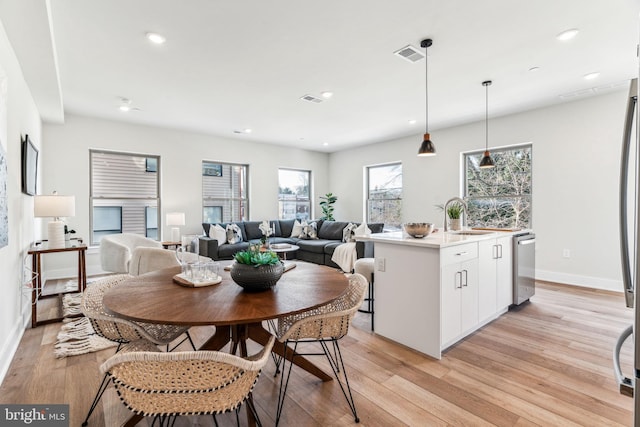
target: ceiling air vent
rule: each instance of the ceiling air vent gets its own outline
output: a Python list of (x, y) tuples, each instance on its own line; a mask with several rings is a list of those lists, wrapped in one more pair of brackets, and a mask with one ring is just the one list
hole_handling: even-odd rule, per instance
[(411, 45), (408, 45), (394, 52), (394, 54), (410, 62), (414, 63), (424, 58), (426, 56), (418, 50), (418, 49)]
[(314, 103), (319, 103), (323, 102), (323, 100), (319, 98), (313, 96), (309, 94), (302, 96), (300, 99)]

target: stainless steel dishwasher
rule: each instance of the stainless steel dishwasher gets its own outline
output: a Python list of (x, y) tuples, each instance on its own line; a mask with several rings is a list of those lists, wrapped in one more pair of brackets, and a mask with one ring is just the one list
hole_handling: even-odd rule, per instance
[(535, 233), (526, 232), (514, 235), (513, 242), (513, 304), (519, 305), (526, 301), (535, 294)]

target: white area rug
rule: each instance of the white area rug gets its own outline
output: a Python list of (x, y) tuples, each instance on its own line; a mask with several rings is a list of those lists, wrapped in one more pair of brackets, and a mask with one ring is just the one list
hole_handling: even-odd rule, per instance
[[(97, 335), (93, 329), (89, 320), (84, 317), (74, 317), (82, 314), (81, 309), (81, 305), (82, 293), (65, 294), (62, 301), (63, 318), (63, 324), (58, 334), (54, 349), (54, 353), (57, 358), (83, 354), (117, 346), (117, 343), (106, 339)], [(77, 289), (77, 281), (71, 280), (65, 286), (65, 290), (72, 290)], [(92, 282), (96, 280), (88, 280), (88, 286)]]

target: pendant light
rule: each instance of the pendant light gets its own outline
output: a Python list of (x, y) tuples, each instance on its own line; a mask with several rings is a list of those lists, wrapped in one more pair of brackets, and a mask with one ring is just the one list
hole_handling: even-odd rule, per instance
[(495, 163), (490, 154), (488, 147), (488, 88), (492, 83), (492, 81), (488, 80), (481, 83), (486, 89), (486, 102), (485, 125), (485, 131), (486, 136), (485, 141), (485, 151), (479, 165), (480, 168), (486, 169), (495, 167)]
[(426, 128), (423, 141), (418, 152), (418, 156), (435, 156), (436, 152), (435, 147), (430, 138), (428, 123), (428, 56), (426, 51), (428, 47), (432, 46), (432, 39), (426, 39), (421, 41), (421, 47), (425, 48), (425, 106)]

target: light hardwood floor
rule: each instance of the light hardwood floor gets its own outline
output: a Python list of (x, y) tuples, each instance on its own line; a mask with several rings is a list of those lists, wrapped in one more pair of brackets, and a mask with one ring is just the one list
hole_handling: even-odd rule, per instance
[[(632, 310), (626, 309), (621, 294), (543, 283), (539, 283), (532, 301), (512, 310), (446, 351), (442, 360), (438, 361), (412, 351), (369, 332), (369, 315), (358, 313), (349, 334), (341, 343), (362, 426), (489, 426), (591, 426), (632, 425), (632, 399), (619, 394), (612, 370), (612, 350), (616, 337), (632, 320)], [(62, 359), (53, 358), (53, 346), (60, 323), (27, 330), (8, 373), (0, 389), (0, 403), (70, 403), (71, 426), (80, 426), (100, 380), (98, 365), (114, 353), (113, 349)], [(334, 382), (323, 383), (294, 369), (281, 426), (318, 426), (355, 425), (338, 387)], [(264, 425), (273, 425), (278, 386), (274, 376), (274, 365), (270, 363), (261, 376), (254, 392), (254, 398)], [(90, 420), (89, 426), (95, 427), (120, 425), (129, 415), (111, 387)], [(209, 417), (181, 418), (175, 425), (213, 426)], [(622, 352), (626, 372), (631, 372), (632, 349), (627, 344)], [(192, 328), (197, 340), (203, 341), (211, 332), (211, 328)], [(231, 417), (221, 417), (220, 425), (236, 425)], [(318, 364), (328, 368), (327, 364), (319, 360)]]

